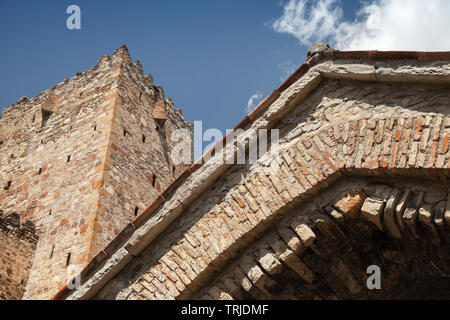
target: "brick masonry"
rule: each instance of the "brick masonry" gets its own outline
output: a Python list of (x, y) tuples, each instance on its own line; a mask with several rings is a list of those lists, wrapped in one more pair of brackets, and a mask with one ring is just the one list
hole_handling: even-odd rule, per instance
[[(0, 120), (0, 178), (4, 185), (0, 192), (0, 208), (8, 212), (18, 212), (21, 220), (29, 219), (35, 223), (39, 239), (24, 298), (51, 298), (68, 279), (68, 266), (88, 267), (82, 274), (82, 287), (71, 291), (65, 286), (56, 297), (112, 299), (199, 299), (284, 298), (289, 297), (318, 299), (406, 297), (392, 288), (378, 297), (371, 295), (361, 288), (362, 270), (368, 262), (384, 263), (383, 270), (392, 273), (391, 282), (395, 283), (404, 270), (412, 271), (399, 288), (408, 288), (408, 281), (439, 294), (443, 290), (439, 285), (448, 273), (448, 231), (450, 224), (449, 186), (450, 164), (449, 138), (450, 130), (448, 85), (450, 78), (448, 55), (392, 53), (343, 53), (328, 50), (314, 54), (283, 85), (240, 123), (239, 128), (280, 129), (280, 154), (275, 158), (268, 152), (255, 164), (237, 165), (195, 164), (188, 168), (173, 165), (169, 155), (173, 147), (169, 137), (175, 128), (192, 129), (149, 75), (144, 76), (139, 62), (132, 62), (126, 47), (121, 47), (111, 57), (103, 56), (98, 65), (46, 91), (33, 99), (21, 98), (16, 105), (5, 109)], [(306, 290), (294, 291), (288, 282), (305, 285)], [(364, 260), (345, 249), (368, 256)], [(336, 243), (341, 256), (332, 254)]]
[[(450, 163), (446, 137), (449, 133), (450, 121), (447, 115), (449, 94), (446, 86), (419, 84), (373, 83), (327, 79), (305, 100), (282, 118), (278, 125), (282, 131), (281, 155), (272, 161), (281, 168), (275, 174), (260, 163), (252, 166), (234, 166), (223, 176), (214, 182), (205, 194), (201, 196), (176, 220), (138, 256), (130, 261), (122, 271), (99, 292), (96, 298), (109, 299), (179, 299), (199, 297), (198, 293), (235, 258), (241, 256), (241, 250), (254, 242), (294, 207), (306, 205), (311, 197), (331, 186), (336, 181), (356, 175), (371, 177), (414, 177), (447, 181), (449, 174)], [(386, 223), (390, 235), (399, 235), (391, 216), (382, 222), (380, 213), (387, 199), (368, 198), (363, 194), (357, 194), (355, 201), (362, 207), (349, 209), (350, 216), (362, 214), (365, 220), (380, 228)], [(293, 241), (305, 246), (314, 241), (313, 232), (303, 228), (290, 230), (305, 236)], [(447, 213), (439, 212), (442, 232), (447, 233), (450, 218)], [(403, 221), (417, 221), (417, 213), (405, 213), (395, 223), (402, 225)], [(435, 218), (433, 210), (429, 210), (423, 218), (431, 223)], [(256, 284), (246, 275), (250, 281), (244, 291)], [(257, 270), (262, 277), (267, 277), (267, 271)], [(334, 297), (345, 297), (339, 294)]]
[[(448, 196), (449, 184), (418, 179), (407, 179), (401, 182), (389, 178), (365, 177), (344, 179), (308, 201), (308, 206), (301, 205), (294, 208), (271, 229), (241, 254), (192, 298), (197, 299), (221, 299), (225, 300), (244, 299), (438, 299), (448, 299), (450, 280), (445, 276), (450, 270), (450, 258), (448, 244), (448, 228), (442, 219), (445, 208), (450, 202)], [(382, 290), (369, 290), (366, 285), (367, 277), (366, 268), (375, 264), (382, 269)], [(147, 295), (145, 283), (141, 292), (137, 293), (139, 298)], [(411, 215), (415, 218), (414, 223), (409, 223)], [(356, 214), (346, 214), (351, 211)]]

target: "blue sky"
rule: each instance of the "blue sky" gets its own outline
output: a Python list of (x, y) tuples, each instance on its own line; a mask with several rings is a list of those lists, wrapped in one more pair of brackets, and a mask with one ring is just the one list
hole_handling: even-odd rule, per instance
[[(156, 84), (163, 86), (167, 96), (173, 97), (177, 107), (181, 107), (187, 121), (202, 120), (204, 128), (230, 129), (245, 116), (249, 98), (258, 92), (262, 99), (281, 83), (294, 68), (304, 62), (307, 47), (290, 35), (275, 32), (271, 25), (283, 12), (283, 3), (279, 1), (260, 0), (218, 1), (214, 0), (170, 1), (108, 1), (104, 0), (84, 1), (42, 0), (38, 1), (10, 0), (0, 0), (0, 34), (2, 50), (0, 50), (0, 109), (12, 104), (21, 96), (32, 97), (81, 71), (94, 66), (103, 54), (110, 54), (123, 44), (127, 45), (134, 60), (140, 60), (144, 67), (144, 72), (152, 74)], [(66, 25), (66, 7), (75, 3), (81, 7), (81, 30), (67, 30)], [(347, 0), (348, 12), (353, 12)]]
[[(305, 61), (307, 48), (313, 43), (325, 39), (336, 49), (423, 50), (429, 51), (450, 50), (450, 37), (442, 37), (442, 30), (450, 30), (450, 0), (282, 0), (163, 0), (131, 0), (127, 1), (89, 0), (72, 1), (60, 0), (0, 0), (0, 87), (0, 109), (14, 103), (21, 96), (32, 97), (81, 71), (94, 66), (102, 55), (109, 54), (125, 43), (134, 60), (141, 60), (145, 72), (153, 75), (155, 83), (164, 87), (166, 94), (174, 99), (176, 106), (181, 107), (188, 121), (202, 120), (204, 129), (217, 128), (223, 131), (231, 128), (245, 116), (249, 99), (256, 104), (274, 89), (297, 67)], [(66, 8), (74, 3), (81, 8), (81, 30), (67, 30), (66, 25)]]

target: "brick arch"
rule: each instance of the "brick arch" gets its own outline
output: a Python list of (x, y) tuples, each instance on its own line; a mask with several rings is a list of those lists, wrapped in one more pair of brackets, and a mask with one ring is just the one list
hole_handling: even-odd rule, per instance
[(447, 180), (449, 173), (449, 148), (450, 118), (441, 115), (420, 114), (410, 117), (379, 119), (362, 119), (344, 123), (331, 124), (312, 134), (307, 135), (289, 143), (288, 147), (284, 148), (276, 160), (280, 168), (275, 175), (262, 170), (249, 174), (245, 181), (233, 187), (226, 199), (218, 204), (207, 214), (202, 217), (186, 231), (182, 238), (169, 244), (169, 249), (161, 249), (147, 271), (134, 280), (134, 284), (119, 293), (118, 298), (138, 299), (189, 298), (200, 289), (228, 262), (291, 208), (324, 189), (339, 178), (351, 175), (384, 176), (412, 176)]
[[(450, 272), (449, 227), (443, 222), (444, 210), (449, 207), (449, 182), (428, 181), (424, 179), (412, 179), (398, 183), (395, 178), (381, 179), (374, 177), (362, 176), (342, 179), (308, 201), (295, 207), (274, 226), (245, 250), (221, 272), (209, 280), (205, 286), (191, 298), (198, 299), (395, 299), (428, 298), (441, 299), (449, 296)], [(382, 290), (369, 290), (366, 285), (367, 267), (376, 264), (382, 271)]]

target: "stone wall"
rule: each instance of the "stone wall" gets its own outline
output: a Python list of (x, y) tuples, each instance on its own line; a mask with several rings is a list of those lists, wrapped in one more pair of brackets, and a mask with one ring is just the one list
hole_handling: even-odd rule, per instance
[[(434, 84), (358, 82), (347, 80), (322, 79), (322, 84), (305, 99), (292, 107), (291, 111), (277, 121), (271, 120), (281, 131), (281, 149), (279, 158), (272, 159), (265, 154), (256, 165), (234, 165), (202, 194), (144, 250), (127, 264), (114, 279), (110, 281), (96, 297), (102, 299), (175, 299), (191, 298), (230, 262), (241, 254), (242, 250), (257, 239), (295, 206), (301, 205), (342, 177), (357, 175), (371, 176), (426, 177), (430, 179), (448, 179), (450, 122), (448, 115), (450, 98), (447, 86)], [(448, 226), (450, 216), (446, 215), (446, 220), (442, 216), (441, 223)], [(286, 95), (300, 89), (294, 87)], [(279, 168), (275, 174), (272, 170), (274, 166)]]
[[(40, 236), (33, 265), (24, 298), (50, 298), (74, 273), (78, 272), (99, 252), (131, 221), (182, 171), (182, 166), (174, 168), (167, 155), (171, 147), (170, 134), (174, 128), (185, 127), (190, 130), (190, 125), (184, 122), (182, 114), (166, 101), (161, 89), (155, 86), (150, 75), (144, 76), (139, 62), (133, 63), (126, 48), (122, 47), (114, 52), (113, 57), (103, 56), (97, 65), (68, 79), (32, 99), (20, 98), (17, 104), (4, 109), (0, 121), (0, 207), (9, 212), (17, 212), (22, 220), (28, 219), (34, 222)], [(162, 102), (168, 118), (157, 133), (153, 112), (158, 101)]]
[[(108, 245), (123, 228), (148, 206), (184, 169), (186, 165), (174, 165), (170, 153), (174, 144), (171, 139), (172, 131), (183, 128), (192, 134), (192, 129), (190, 123), (185, 123), (181, 111), (174, 109), (173, 104), (169, 103), (164, 96), (163, 89), (154, 85), (151, 75), (143, 76), (142, 67), (138, 61), (132, 63), (126, 58), (119, 76), (115, 103), (113, 120), (111, 124), (103, 177), (103, 186), (100, 194), (98, 214), (96, 222), (94, 243), (91, 249), (91, 258)], [(159, 123), (155, 116), (155, 110), (157, 105), (162, 106), (165, 116)], [(128, 57), (127, 51), (121, 53)]]
[(35, 232), (34, 224), (28, 220), (21, 225), (19, 216), (16, 214), (3, 215), (3, 211), (0, 210), (0, 296), (0, 300), (16, 300), (21, 299), (25, 290), (25, 286), (28, 280), (29, 272), (32, 266), (38, 238)]
[[(111, 116), (111, 101), (106, 98), (114, 91), (115, 78), (110, 64), (104, 63), (63, 82), (36, 97), (5, 109), (2, 115), (0, 129), (0, 139), (4, 141), (1, 152), (0, 167), (0, 179), (4, 185), (11, 181), (10, 187), (0, 189), (0, 204), (5, 210), (17, 212), (22, 220), (27, 219), (34, 221), (40, 238), (37, 247), (34, 265), (31, 271), (24, 298), (40, 298), (47, 297), (67, 280), (67, 268), (69, 264), (83, 265), (89, 261), (90, 240), (92, 236), (98, 195), (98, 185), (101, 181), (102, 163), (105, 155)], [(43, 120), (42, 111), (53, 112)]]

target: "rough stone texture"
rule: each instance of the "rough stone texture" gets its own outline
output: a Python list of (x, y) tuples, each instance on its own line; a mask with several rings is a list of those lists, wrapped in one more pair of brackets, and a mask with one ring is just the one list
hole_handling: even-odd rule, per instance
[[(210, 281), (191, 298), (198, 299), (212, 299), (203, 293), (213, 290), (235, 299), (350, 299), (412, 299), (417, 298), (448, 299), (450, 295), (448, 288), (450, 281), (445, 275), (450, 271), (450, 258), (448, 243), (444, 245), (440, 242), (434, 243), (430, 236), (429, 219), (418, 226), (416, 231), (421, 238), (410, 237), (403, 233), (403, 240), (399, 241), (379, 231), (379, 226), (361, 216), (349, 219), (344, 225), (339, 226), (331, 218), (327, 224), (340, 232), (333, 235), (324, 231), (317, 222), (309, 225), (317, 235), (317, 240), (312, 249), (296, 255), (287, 248), (287, 242), (281, 235), (280, 228), (269, 230), (242, 253), (239, 259), (246, 257), (254, 257), (252, 261), (246, 261), (247, 268), (251, 269), (259, 265), (271, 280), (271, 287), (260, 288), (255, 283), (265, 276), (258, 269), (258, 276), (247, 278), (257, 289), (250, 291), (245, 290), (240, 281), (232, 272), (240, 262), (232, 262)], [(340, 188), (348, 188), (350, 193), (355, 188), (363, 187), (369, 194), (372, 186), (368, 182), (372, 181), (383, 187), (392, 189), (388, 186), (379, 184), (377, 178), (355, 178), (337, 182), (327, 189), (322, 196), (308, 200), (316, 206), (309, 209), (296, 208), (284, 217), (280, 224), (287, 224), (291, 220), (313, 215), (313, 211), (324, 211), (324, 200), (329, 196), (340, 192)], [(382, 269), (382, 290), (368, 291), (365, 282), (367, 278), (366, 267), (373, 264), (380, 265)], [(437, 185), (446, 190), (450, 185), (411, 180), (402, 184), (395, 184), (394, 190), (400, 192), (406, 186), (418, 190), (428, 190)], [(431, 217), (435, 214), (432, 203), (421, 201), (419, 212), (427, 211)], [(269, 272), (260, 261), (269, 256), (271, 265), (277, 265), (277, 273)], [(232, 292), (224, 285), (225, 281), (234, 283)], [(438, 233), (448, 233), (449, 228), (432, 231)], [(392, 180), (388, 180), (392, 187)]]
[(375, 224), (378, 228), (383, 229), (382, 224), (382, 214), (384, 209), (384, 205), (383, 201), (367, 198), (364, 203), (361, 209), (361, 212), (365, 218)]
[(325, 42), (317, 42), (308, 50), (307, 54), (308, 58), (309, 58), (315, 54), (320, 53), (330, 48), (329, 44)]
[[(132, 61), (125, 46), (115, 51), (111, 58), (107, 56), (102, 57), (96, 67), (80, 73), (31, 99), (20, 99), (18, 104), (4, 109), (0, 121), (0, 180), (3, 185), (0, 191), (0, 208), (7, 212), (18, 212), (22, 221), (28, 219), (34, 222), (40, 236), (25, 295), (25, 299), (50, 298), (69, 280), (68, 266), (77, 266), (80, 271), (97, 253), (105, 248), (129, 222), (148, 205), (185, 169), (185, 165), (174, 166), (170, 157), (173, 145), (171, 134), (176, 127), (191, 130), (191, 125), (184, 122), (181, 110), (174, 110), (172, 99), (165, 98), (162, 88), (155, 86), (151, 75), (143, 75), (141, 63)], [(156, 104), (165, 109), (166, 119), (154, 119), (153, 111)]]
[(334, 207), (347, 217), (351, 218), (355, 218), (359, 212), (366, 199), (366, 194), (361, 190), (356, 190), (346, 194), (344, 196), (340, 196), (338, 201), (334, 203)]
[[(446, 119), (444, 114), (428, 112), (437, 101), (448, 105), (449, 94), (446, 87), (408, 84), (358, 83), (354, 81), (325, 80), (306, 100), (284, 116), (277, 126), (281, 129), (281, 149), (279, 158), (268, 161), (263, 157), (257, 165), (235, 166), (230, 168), (225, 176), (220, 177), (156, 238), (114, 278), (114, 285), (102, 290), (97, 298), (124, 299), (139, 297), (140, 285), (145, 282), (150, 289), (148, 294), (158, 299), (180, 299), (192, 297), (243, 248), (250, 244), (291, 207), (324, 189), (337, 179), (353, 175), (378, 176), (426, 177), (437, 179), (447, 179), (449, 152), (442, 154), (444, 161), (434, 161), (433, 145), (441, 146), (442, 135), (437, 135), (436, 141), (429, 132), (443, 132), (441, 124)], [(339, 258), (329, 258), (334, 269), (320, 270), (332, 289), (317, 295), (322, 298), (341, 298), (350, 297), (361, 290), (361, 274), (357, 283)], [(368, 196), (379, 204), (376, 214), (371, 214), (378, 219), (365, 221), (382, 227), (383, 213), (390, 194), (381, 200), (385, 190), (390, 190), (385, 186), (381, 191), (373, 188), (344, 190), (329, 197), (333, 200), (343, 192), (344, 198), (337, 201), (348, 202), (348, 194), (358, 196), (349, 202), (347, 219), (360, 216), (360, 208)], [(260, 282), (248, 285), (249, 275), (244, 272), (245, 294), (263, 298), (272, 296), (265, 284), (261, 290)], [(313, 237), (305, 237), (310, 250), (327, 260), (327, 251), (312, 241)], [(414, 197), (406, 204), (413, 210), (419, 210), (414, 206), (421, 198)], [(407, 223), (408, 238), (415, 232), (415, 224)], [(273, 283), (274, 279), (264, 277), (263, 283), (270, 283), (270, 288), (278, 288)], [(275, 161), (280, 169), (274, 174), (268, 169)], [(404, 223), (404, 213), (399, 206), (399, 214), (395, 216)], [(398, 108), (384, 104), (387, 98), (394, 104), (399, 103)], [(292, 253), (295, 249), (291, 239), (286, 245)], [(415, 155), (413, 146), (417, 140), (421, 143)], [(337, 202), (324, 201), (325, 207), (334, 206)], [(306, 220), (304, 230), (313, 230)], [(343, 278), (339, 282), (333, 273), (338, 273)], [(281, 236), (285, 242), (290, 237), (283, 233)], [(320, 126), (307, 126), (315, 120)], [(328, 101), (327, 96), (336, 102), (324, 105)], [(319, 270), (325, 269), (326, 263)], [(175, 285), (177, 291), (171, 289)]]
[[(120, 245), (83, 280), (82, 287), (67, 294), (69, 299), (324, 299), (377, 298), (448, 298), (449, 250), (449, 200), (450, 154), (449, 147), (450, 65), (448, 61), (430, 62), (404, 61), (324, 61), (310, 68), (314, 61), (330, 52), (326, 50), (312, 56), (305, 67), (308, 71), (288, 85), (263, 112), (246, 116), (244, 129), (280, 129), (279, 155), (273, 156), (274, 145), (253, 164), (237, 165), (217, 164), (212, 160), (195, 170), (170, 193), (147, 219), (121, 239)], [(148, 77), (142, 78), (140, 64), (132, 62), (123, 47), (110, 60), (102, 57), (100, 65), (113, 73), (106, 76), (111, 82), (100, 95), (102, 109), (97, 116), (99, 120), (108, 113), (107, 138), (94, 142), (103, 150), (95, 173), (97, 189), (83, 185), (90, 172), (78, 169), (80, 182), (70, 189), (53, 181), (46, 186), (54, 198), (52, 188), (63, 190), (60, 215), (55, 232), (62, 236), (52, 238), (41, 228), (40, 244), (47, 249), (49, 243), (80, 245), (77, 249), (88, 259), (103, 247), (126, 219), (136, 204), (148, 203), (175, 177), (170, 175), (170, 163), (155, 157), (163, 178), (159, 179), (161, 188), (147, 186), (145, 178), (155, 169), (153, 160), (143, 160), (146, 155), (165, 154), (170, 147), (158, 142), (154, 149), (141, 153), (143, 147), (136, 138), (140, 136), (138, 116), (151, 115), (144, 121), (152, 127), (160, 125), (170, 132), (169, 122), (178, 123), (170, 103)], [(38, 246), (35, 275), (28, 280), (29, 297), (47, 296), (57, 284), (63, 283), (62, 267), (44, 259)], [(74, 222), (69, 220), (75, 210), (92, 202), (90, 198), (74, 199), (71, 195), (94, 197), (89, 240), (67, 233)], [(31, 201), (5, 175), (5, 196), (0, 195), (0, 203), (8, 209)], [(385, 276), (383, 291), (369, 293), (365, 286), (367, 265), (380, 264)], [(36, 117), (45, 128), (58, 113), (59, 100), (57, 92), (55, 97), (48, 97)], [(74, 171), (65, 172), (61, 164), (57, 172), (72, 179)], [(35, 99), (21, 99), (20, 105), (36, 104)], [(245, 130), (238, 138), (242, 140), (250, 132)], [(29, 217), (39, 223), (34, 212)], [(233, 157), (237, 148), (230, 146)], [(64, 254), (57, 259), (62, 264)]]
[(7, 216), (2, 216), (3, 212), (0, 211), (0, 300), (14, 300), (21, 299), (24, 292), (32, 264), (38, 238), (35, 232), (33, 223), (27, 221), (20, 225), (20, 217), (16, 214), (11, 214)]

